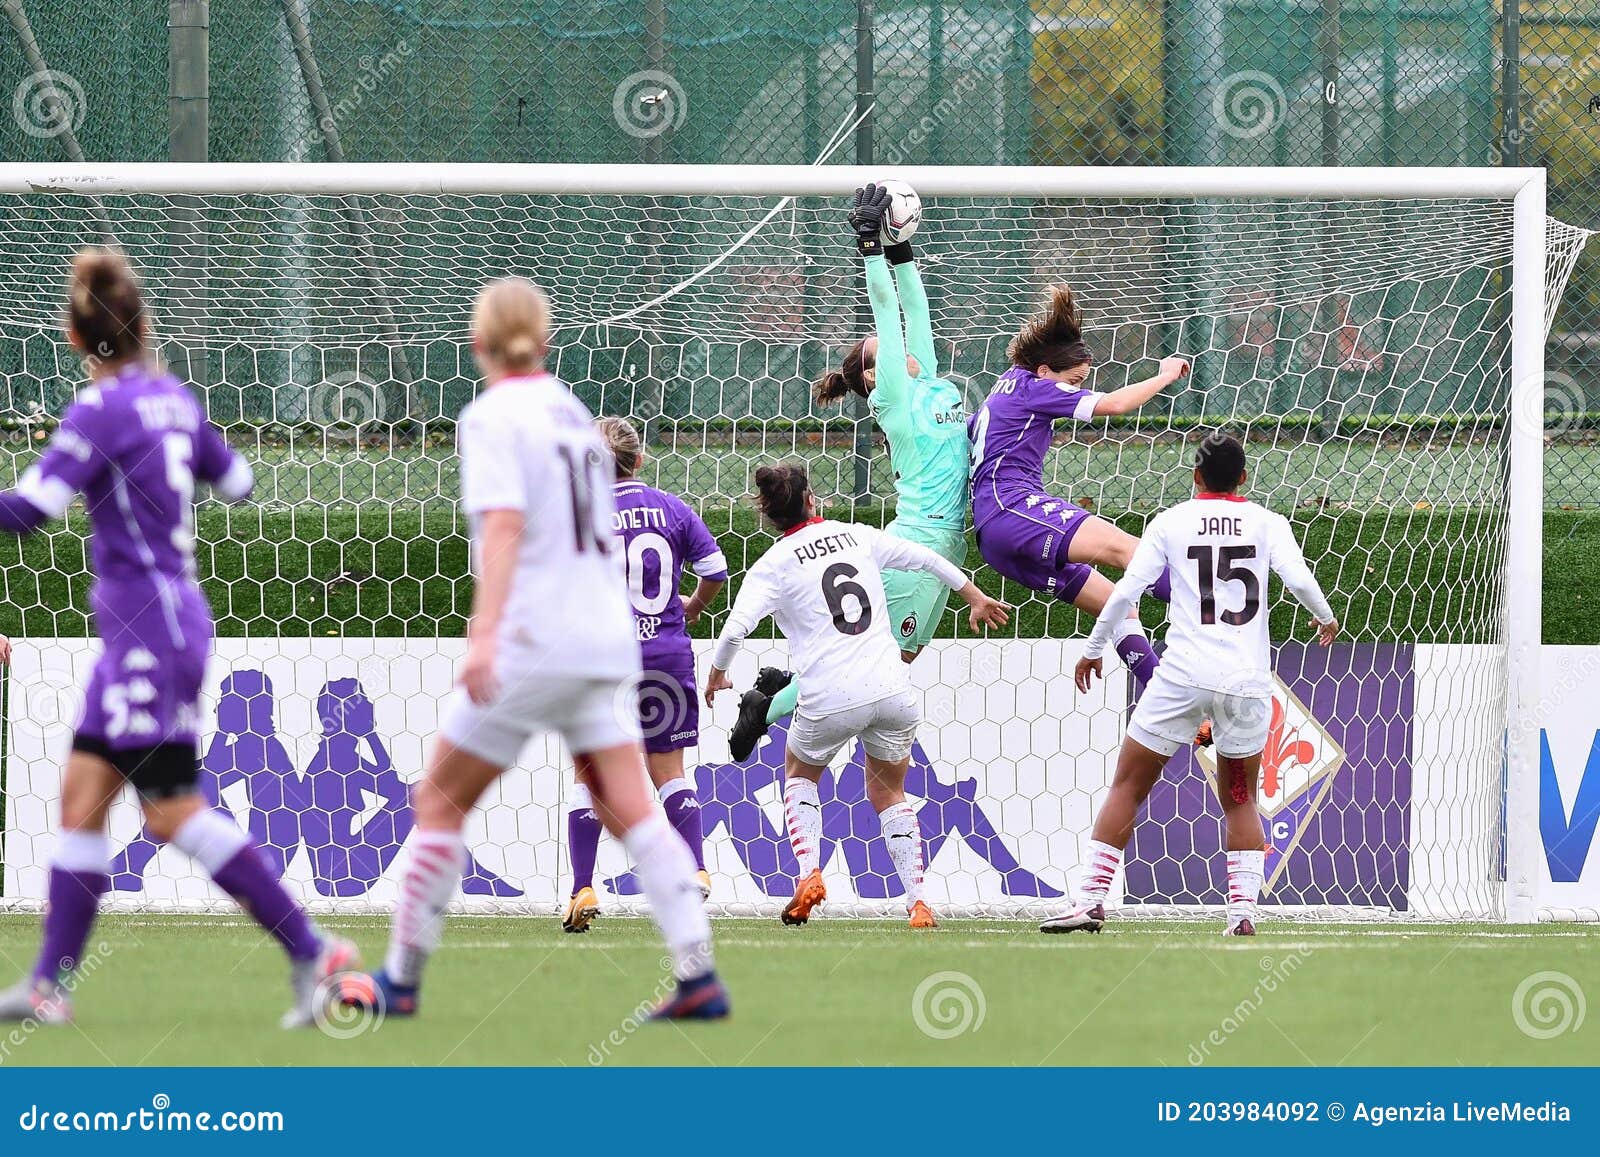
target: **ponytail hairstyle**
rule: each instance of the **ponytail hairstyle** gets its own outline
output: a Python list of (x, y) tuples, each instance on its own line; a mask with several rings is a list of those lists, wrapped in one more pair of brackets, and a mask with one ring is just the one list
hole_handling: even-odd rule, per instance
[(547, 347), (550, 313), (549, 299), (538, 286), (521, 277), (508, 277), (490, 283), (480, 291), (474, 306), (472, 329), (478, 353), (483, 360), (498, 369), (513, 373), (532, 372), (542, 367)]
[(599, 433), (612, 454), (615, 464), (615, 473), (618, 480), (632, 478), (637, 472), (643, 460), (643, 443), (638, 429), (626, 419), (614, 416), (599, 418), (596, 424)]
[(1007, 352), (1012, 364), (1033, 371), (1042, 365), (1060, 373), (1093, 362), (1092, 354), (1083, 339), (1081, 314), (1071, 289), (1063, 284), (1051, 288), (1045, 312), (1030, 319), (1011, 342)]
[(807, 474), (803, 466), (790, 464), (781, 464), (776, 466), (764, 466), (755, 470), (754, 479), (758, 492), (758, 503), (761, 511), (780, 531), (786, 531), (806, 520), (806, 497), (810, 490)]
[(137, 279), (122, 253), (113, 248), (92, 247), (79, 250), (73, 261), (68, 290), (67, 326), (76, 334), (86, 358), (114, 361), (141, 356), (145, 347), (145, 316), (142, 296)]
[(866, 352), (867, 338), (861, 338), (846, 353), (841, 369), (828, 369), (814, 385), (814, 398), (818, 404), (827, 404), (840, 400), (851, 393), (865, 397), (870, 391), (864, 374), (875, 367), (875, 356), (869, 359)]

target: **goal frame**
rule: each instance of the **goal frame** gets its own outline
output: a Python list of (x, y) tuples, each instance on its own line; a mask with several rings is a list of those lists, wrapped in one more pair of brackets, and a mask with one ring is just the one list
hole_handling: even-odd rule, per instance
[(1508, 443), (1505, 602), (1506, 681), (1503, 916), (1511, 924), (1538, 920), (1536, 890), (1540, 841), (1538, 818), (1543, 482), (1543, 395), (1545, 375), (1546, 172), (1538, 167), (1054, 167), (462, 164), (354, 163), (121, 163), (46, 164), (0, 163), (0, 194), (58, 193), (78, 196), (248, 194), (319, 196), (484, 195), (837, 196), (869, 180), (898, 177), (928, 196), (1162, 199), (1216, 198), (1361, 200), (1370, 199), (1491, 198), (1513, 202), (1513, 248)]

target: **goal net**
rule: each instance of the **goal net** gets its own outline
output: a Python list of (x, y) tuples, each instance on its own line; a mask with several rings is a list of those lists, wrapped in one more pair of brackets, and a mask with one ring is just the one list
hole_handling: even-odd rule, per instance
[[(411, 821), (407, 800), (453, 676), (470, 596), (451, 422), (478, 384), (466, 335), (474, 291), (492, 275), (536, 278), (555, 300), (553, 368), (596, 413), (630, 416), (646, 433), (645, 480), (682, 495), (705, 517), (739, 575), (771, 542), (750, 504), (751, 469), (777, 459), (803, 461), (830, 511), (880, 523), (894, 516), (894, 486), (885, 448), (863, 411), (814, 406), (808, 384), (869, 326), (861, 268), (842, 217), (858, 173), (843, 169), (599, 170), (522, 167), (213, 166), (200, 173), (142, 167), (56, 172), (0, 167), (0, 374), (7, 431), (0, 483), (9, 486), (37, 453), (82, 375), (60, 332), (63, 276), (77, 246), (109, 240), (125, 248), (146, 283), (160, 349), (257, 468), (256, 501), (239, 508), (201, 503), (199, 565), (219, 623), (201, 746), (204, 791), (251, 829), (301, 897), (340, 911), (386, 907)], [(1194, 440), (1216, 426), (1246, 435), (1253, 497), (1289, 516), (1346, 629), (1328, 651), (1310, 645), (1307, 618), (1274, 590), (1277, 686), (1260, 799), (1269, 835), (1266, 904), (1290, 914), (1503, 918), (1520, 847), (1507, 804), (1526, 772), (1517, 700), (1517, 543), (1539, 548), (1538, 436), (1544, 405), (1572, 403), (1513, 385), (1531, 365), (1587, 232), (1515, 211), (1510, 178), (1475, 170), (1412, 180), (1355, 171), (1262, 171), (1196, 184), (1182, 174), (1001, 170), (909, 171), (927, 205), (916, 248), (931, 299), (940, 368), (976, 405), (1006, 361), (1007, 342), (1053, 281), (1069, 281), (1084, 302), (1102, 391), (1148, 376), (1169, 352), (1192, 359), (1192, 376), (1130, 418), (1062, 430), (1045, 468), (1050, 489), (1137, 533), (1150, 514), (1189, 495)], [(910, 669), (925, 709), (907, 789), (919, 806), (930, 901), (947, 914), (1033, 914), (1069, 893), (1135, 694), (1120, 665), (1087, 697), (1070, 686), (1089, 618), (1006, 583), (1018, 613), (1005, 635), (976, 639), (950, 613), (939, 640)], [(85, 515), (78, 507), (43, 535), (0, 545), (4, 625), (18, 644), (5, 695), (4, 897), (37, 904), (44, 892), (61, 767), (96, 648), (86, 616)], [(685, 764), (700, 801), (716, 911), (773, 913), (794, 887), (780, 799), (784, 727), (742, 764), (726, 750), (732, 703), (718, 702)], [(536, 740), (470, 821), (467, 907), (547, 914), (566, 897), (569, 760), (554, 740)], [(1129, 912), (1174, 913), (1220, 906), (1226, 885), (1208, 754), (1178, 755), (1136, 828), (1115, 896)], [(829, 913), (897, 912), (900, 888), (864, 794), (861, 752), (843, 752), (822, 789)], [(181, 854), (144, 839), (131, 801), (116, 808), (113, 906), (205, 908), (220, 900)], [(598, 876), (603, 911), (635, 910), (641, 900), (619, 845), (605, 841)], [(783, 640), (754, 639), (733, 675), (742, 688), (761, 665), (783, 665)], [(1543, 270), (1513, 269), (1539, 221)]]

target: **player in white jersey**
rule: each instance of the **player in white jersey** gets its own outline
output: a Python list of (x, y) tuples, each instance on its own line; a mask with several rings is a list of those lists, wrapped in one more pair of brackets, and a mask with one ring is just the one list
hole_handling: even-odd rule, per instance
[(812, 909), (827, 898), (820, 863), (822, 826), (818, 784), (828, 765), (846, 744), (859, 737), (865, 752), (867, 797), (879, 816), (883, 835), (904, 888), (912, 928), (937, 926), (922, 893), (922, 843), (915, 810), (905, 799), (904, 785), (920, 713), (890, 621), (881, 571), (885, 570), (929, 572), (969, 603), (971, 626), (1006, 624), (1008, 607), (982, 592), (960, 568), (929, 548), (871, 527), (821, 518), (802, 466), (761, 467), (755, 476), (762, 512), (784, 536), (748, 570), (715, 648), (705, 694), (709, 706), (716, 692), (733, 686), (727, 672), (744, 639), (769, 614), (789, 642), (800, 693), (787, 741), (784, 797), (788, 828), (800, 869), (798, 889), (781, 916), (785, 924), (805, 924)]
[(390, 1016), (415, 1013), (423, 966), (441, 938), (443, 912), (459, 886), (466, 859), (462, 823), (484, 792), (512, 765), (532, 733), (552, 730), (563, 737), (606, 828), (626, 846), (672, 958), (678, 993), (655, 1010), (657, 1018), (716, 1018), (728, 1015), (728, 999), (712, 968), (710, 927), (694, 876), (694, 861), (658, 805), (647, 781), (634, 693), (641, 667), (633, 616), (614, 534), (613, 461), (582, 402), (543, 368), (549, 324), (549, 302), (531, 282), (514, 278), (491, 283), (478, 296), (473, 319), (473, 348), (487, 385), (459, 419), (462, 503), (470, 518), (475, 592), (460, 686), (442, 710), (442, 725), (425, 776), (412, 793), (416, 825), (383, 971), (372, 977), (353, 975), (344, 986), (346, 1003), (384, 1008)]
[(1244, 449), (1237, 439), (1220, 433), (1207, 436), (1196, 454), (1196, 497), (1157, 515), (1148, 524), (1126, 572), (1100, 614), (1075, 673), (1078, 689), (1087, 693), (1117, 625), (1164, 568), (1170, 568), (1172, 591), (1166, 652), (1130, 718), (1111, 789), (1096, 819), (1076, 907), (1040, 925), (1043, 932), (1098, 931), (1105, 921), (1104, 904), (1138, 813), (1170, 757), (1189, 742), (1203, 719), (1212, 719), (1225, 824), (1228, 884), (1228, 935), (1254, 935), (1266, 840), (1256, 804), (1256, 786), (1270, 719), (1272, 678), (1267, 605), (1269, 571), (1276, 574), (1316, 621), (1319, 644), (1329, 646), (1339, 630), (1333, 611), (1304, 558), (1287, 519), (1237, 494), (1247, 477)]

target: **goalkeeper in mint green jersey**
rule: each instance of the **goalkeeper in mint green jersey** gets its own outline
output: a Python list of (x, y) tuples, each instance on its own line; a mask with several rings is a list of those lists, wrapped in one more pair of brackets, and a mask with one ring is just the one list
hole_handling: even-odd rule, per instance
[[(885, 435), (896, 480), (897, 513), (887, 532), (932, 549), (960, 568), (966, 563), (970, 456), (963, 391), (939, 375), (927, 296), (908, 241), (885, 247), (879, 233), (890, 202), (888, 190), (870, 184), (856, 191), (849, 221), (863, 260), (876, 333), (854, 343), (839, 369), (830, 369), (815, 386), (817, 403), (836, 402), (851, 394), (863, 396)], [(886, 570), (883, 576), (891, 627), (907, 663), (914, 659), (931, 639), (948, 603), (949, 588), (930, 574)], [(800, 690), (784, 672), (767, 667), (740, 701), (740, 715), (730, 735), (730, 753), (736, 761), (746, 760), (768, 725), (794, 712)]]

